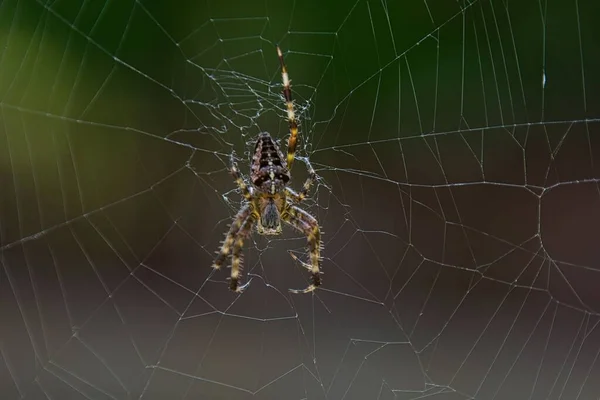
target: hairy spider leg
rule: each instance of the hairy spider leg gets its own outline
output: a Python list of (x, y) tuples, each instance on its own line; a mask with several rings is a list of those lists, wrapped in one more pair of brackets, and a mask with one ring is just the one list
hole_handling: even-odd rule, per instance
[(242, 250), (244, 241), (249, 235), (256, 219), (254, 214), (251, 213), (244, 221), (237, 235), (233, 246), (232, 257), (232, 262), (230, 284), (230, 290), (241, 293), (246, 285), (239, 287), (239, 276), (242, 269)]
[(290, 86), (291, 81), (289, 78), (281, 49), (277, 45), (277, 51), (281, 66), (283, 85), (283, 93), (285, 98), (287, 109), (287, 116), (289, 123), (290, 135), (288, 140), (287, 161), (287, 167), (290, 172), (291, 170), (295, 155), (297, 144), (298, 128), (297, 121), (295, 117), (294, 107), (292, 99), (292, 94)]
[(215, 269), (219, 269), (225, 261), (230, 253), (236, 239), (244, 223), (252, 213), (252, 208), (250, 204), (247, 204), (240, 210), (232, 222), (229, 230), (225, 238), (219, 251), (217, 251), (218, 254), (213, 263), (212, 267)]
[(313, 168), (308, 159), (304, 159), (305, 163), (306, 163), (309, 175), (304, 184), (303, 187), (299, 193), (297, 193), (291, 188), (286, 186), (285, 190), (288, 195), (293, 199), (295, 203), (299, 203), (303, 201), (306, 197), (312, 185), (316, 179), (316, 173)]
[(253, 200), (253, 192), (252, 187), (247, 186), (242, 177), (240, 173), (236, 163), (234, 154), (232, 152), (230, 159), (231, 166), (230, 167), (230, 172), (235, 181), (242, 193), (245, 199), (249, 201)]
[[(216, 258), (213, 263), (212, 268), (219, 269), (225, 261), (231, 250), (237, 235), (246, 219), (253, 212), (253, 207), (250, 203), (241, 208), (231, 224), (228, 232), (224, 240)], [(253, 200), (252, 188), (247, 186), (238, 170), (233, 152), (230, 158), (231, 165), (230, 168), (230, 172), (246, 200), (251, 201)]]
[(321, 283), (321, 273), (319, 268), (321, 244), (320, 233), (320, 229), (317, 220), (305, 211), (292, 205), (282, 217), (285, 222), (306, 235), (307, 239), (310, 256), (310, 266), (302, 262), (303, 266), (310, 270), (312, 278), (312, 284), (303, 290), (289, 290), (294, 293), (307, 293), (316, 289)]

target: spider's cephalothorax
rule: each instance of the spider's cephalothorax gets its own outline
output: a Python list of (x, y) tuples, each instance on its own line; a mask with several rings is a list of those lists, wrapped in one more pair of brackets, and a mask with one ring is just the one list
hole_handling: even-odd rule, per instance
[(219, 269), (229, 255), (232, 259), (230, 289), (240, 293), (245, 286), (239, 286), (239, 276), (241, 268), (241, 254), (243, 242), (251, 232), (253, 225), (257, 223), (257, 233), (264, 235), (278, 235), (282, 232), (281, 221), (287, 223), (307, 236), (310, 255), (310, 264), (301, 262), (312, 274), (312, 284), (302, 291), (292, 290), (292, 292), (310, 292), (321, 284), (319, 267), (321, 244), (319, 224), (315, 218), (297, 206), (306, 196), (313, 182), (316, 178), (316, 174), (310, 163), (306, 160), (309, 176), (299, 194), (287, 186), (291, 179), (290, 172), (295, 156), (298, 130), (291, 95), (290, 82), (280, 49), (277, 47), (282, 71), (283, 91), (287, 107), (287, 114), (290, 127), (287, 155), (285, 159), (276, 143), (267, 132), (260, 133), (255, 144), (251, 167), (251, 179), (252, 185), (248, 186), (240, 174), (233, 153), (231, 159), (231, 173), (246, 200), (232, 223), (213, 265), (214, 269)]

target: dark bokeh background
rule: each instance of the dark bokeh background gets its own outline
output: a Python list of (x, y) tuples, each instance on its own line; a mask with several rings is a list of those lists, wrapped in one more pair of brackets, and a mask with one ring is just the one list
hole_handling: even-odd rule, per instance
[[(398, 2), (66, 1), (3, 0), (0, 4), (0, 393), (1, 399), (376, 399), (599, 399), (600, 294), (600, 153), (599, 6), (592, 0), (436, 2), (419, 0)], [(235, 151), (245, 172), (253, 137), (264, 129), (283, 141), (287, 132), (275, 43), (283, 48), (301, 121), (299, 156), (309, 156), (321, 178), (304, 207), (318, 218), (324, 232), (323, 287), (311, 295), (291, 295), (286, 289), (305, 287), (309, 275), (286, 252), (306, 258), (305, 239), (290, 230), (277, 239), (254, 236), (245, 244), (244, 277), (253, 281), (241, 296), (227, 291), (227, 269), (214, 273), (209, 264), (241, 200), (227, 172), (229, 154)], [(293, 186), (299, 188), (307, 174), (301, 160), (295, 165)]]

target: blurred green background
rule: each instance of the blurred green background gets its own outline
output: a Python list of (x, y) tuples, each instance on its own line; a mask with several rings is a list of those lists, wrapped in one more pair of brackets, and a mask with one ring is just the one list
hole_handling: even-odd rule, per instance
[[(427, 392), (425, 381), (477, 398), (515, 398), (524, 393), (559, 396), (570, 391), (597, 398), (591, 370), (574, 362), (569, 378), (556, 371), (556, 381), (535, 375), (538, 365), (568, 371), (562, 348), (550, 344), (532, 364), (513, 368), (512, 359), (470, 357), (474, 346), (491, 330), (498, 349), (525, 315), (528, 323), (546, 318), (548, 304), (565, 306), (564, 321), (540, 329), (541, 335), (551, 333), (570, 345), (577, 343), (579, 318), (597, 318), (600, 307), (598, 295), (599, 157), (600, 80), (599, 3), (594, 1), (248, 1), (3, 0), (0, 4), (0, 286), (3, 327), (0, 333), (2, 391), (9, 398), (24, 398), (39, 393), (85, 393), (92, 398), (131, 398), (173, 395), (208, 398), (245, 398), (274, 379), (272, 398), (323, 398), (327, 386), (329, 398), (374, 398), (372, 387), (350, 374), (339, 389), (334, 382), (350, 339), (364, 338), (408, 345), (402, 358), (391, 350), (373, 364), (374, 381), (384, 380), (397, 396)], [(305, 239), (296, 234), (270, 241), (260, 237), (247, 241), (246, 274), (256, 280), (237, 306), (224, 284), (228, 270), (213, 275), (209, 267), (215, 251), (241, 201), (228, 174), (229, 155), (235, 150), (245, 173), (254, 136), (266, 130), (284, 144), (288, 134), (276, 45), (283, 49), (300, 123), (299, 157), (309, 157), (321, 178), (305, 208), (317, 217), (325, 232), (323, 310), (300, 299), (297, 304), (283, 295), (288, 287), (301, 287), (307, 276), (286, 254), (289, 249), (305, 255)], [(119, 359), (109, 344), (128, 346), (109, 335), (123, 327), (140, 357)], [(107, 368), (84, 372), (88, 387), (70, 375), (91, 359)], [(196, 383), (163, 382), (159, 371), (170, 369)], [(311, 374), (285, 381), (280, 375), (301, 363)], [(45, 381), (48, 371), (70, 383), (65, 392)], [(307, 174), (301, 161), (295, 165), (293, 186), (299, 188)], [(285, 313), (294, 325), (289, 332), (270, 325)], [(501, 307), (510, 309), (496, 330), (488, 329)], [(406, 356), (405, 375), (384, 372)], [(235, 342), (260, 352), (241, 360)], [(205, 312), (221, 315), (218, 321), (190, 318)], [(193, 309), (200, 297), (213, 311)], [(81, 341), (96, 353), (69, 347)], [(271, 328), (274, 351), (264, 350)], [(107, 303), (120, 319), (102, 313)], [(600, 348), (598, 338), (590, 340), (592, 354)], [(259, 359), (271, 360), (270, 367), (256, 368)], [(213, 342), (213, 329), (224, 342)], [(522, 348), (510, 354), (520, 360)], [(121, 379), (116, 389), (111, 375)]]

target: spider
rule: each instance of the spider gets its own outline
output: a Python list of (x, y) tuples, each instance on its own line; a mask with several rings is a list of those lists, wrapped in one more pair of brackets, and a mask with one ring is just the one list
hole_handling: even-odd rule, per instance
[(291, 253), (292, 257), (310, 271), (312, 276), (312, 283), (304, 290), (289, 289), (294, 293), (307, 293), (316, 289), (321, 283), (319, 266), (321, 245), (319, 224), (314, 217), (297, 206), (307, 195), (310, 188), (316, 178), (316, 173), (307, 158), (305, 161), (309, 175), (300, 192), (296, 192), (287, 186), (292, 178), (290, 172), (294, 161), (297, 144), (298, 126), (295, 116), (289, 77), (280, 48), (276, 46), (280, 63), (283, 83), (283, 92), (286, 102), (290, 133), (286, 158), (268, 132), (263, 132), (259, 134), (255, 143), (250, 170), (251, 185), (247, 185), (240, 173), (232, 152), (230, 172), (245, 199), (244, 203), (234, 219), (213, 264), (213, 268), (219, 269), (230, 254), (232, 261), (231, 267), (230, 290), (241, 293), (249, 283), (240, 286), (239, 282), (242, 265), (242, 248), (244, 240), (249, 236), (255, 223), (257, 233), (263, 235), (278, 235), (282, 232), (281, 220), (306, 235), (310, 254), (310, 265), (299, 260)]

